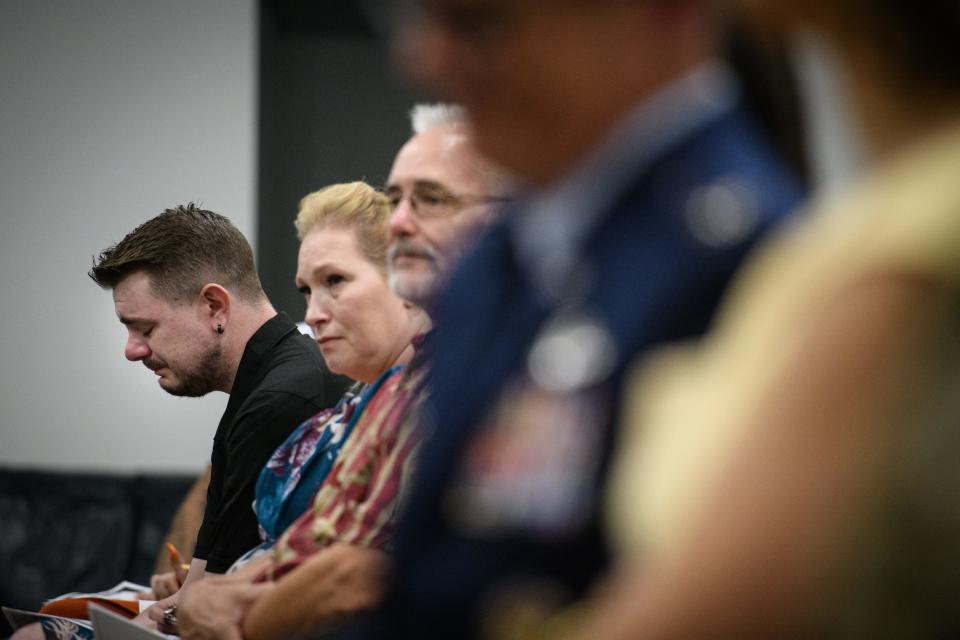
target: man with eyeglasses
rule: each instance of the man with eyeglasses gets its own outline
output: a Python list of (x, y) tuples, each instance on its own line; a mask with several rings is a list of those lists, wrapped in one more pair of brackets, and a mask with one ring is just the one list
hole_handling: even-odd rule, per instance
[(503, 194), (507, 187), (503, 174), (478, 154), (471, 141), (462, 109), (449, 105), (418, 105), (411, 113), (414, 135), (400, 150), (392, 167), (385, 190), (394, 207), (390, 222), (391, 244), (389, 255), (391, 288), (399, 295), (427, 309), (431, 308), (451, 268), (473, 243), (480, 229), (490, 221), (494, 205), (507, 201)]

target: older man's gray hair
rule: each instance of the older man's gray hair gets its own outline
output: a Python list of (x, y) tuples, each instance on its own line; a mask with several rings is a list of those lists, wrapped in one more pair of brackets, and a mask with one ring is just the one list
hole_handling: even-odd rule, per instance
[(465, 110), (461, 106), (454, 104), (439, 103), (435, 104), (417, 104), (409, 112), (413, 134), (417, 135), (437, 126), (464, 124), (467, 118)]

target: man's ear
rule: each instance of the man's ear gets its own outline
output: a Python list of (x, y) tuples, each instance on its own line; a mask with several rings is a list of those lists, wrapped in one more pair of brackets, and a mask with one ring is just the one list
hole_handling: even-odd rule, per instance
[[(199, 298), (201, 306), (201, 312), (205, 320), (209, 320), (212, 330), (217, 331), (218, 326), (225, 328), (229, 320), (232, 299), (230, 293), (221, 285), (214, 283), (208, 283), (201, 288)], [(222, 333), (222, 330), (217, 332)]]

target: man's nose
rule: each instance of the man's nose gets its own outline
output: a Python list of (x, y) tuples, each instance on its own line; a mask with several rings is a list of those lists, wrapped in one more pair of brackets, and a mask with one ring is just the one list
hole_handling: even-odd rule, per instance
[(124, 354), (127, 359), (134, 362), (147, 358), (151, 353), (150, 347), (144, 339), (140, 337), (129, 335), (125, 347)]
[(391, 213), (388, 222), (388, 227), (391, 238), (397, 238), (411, 235), (417, 231), (415, 216), (411, 200), (409, 197), (403, 197), (398, 203)]

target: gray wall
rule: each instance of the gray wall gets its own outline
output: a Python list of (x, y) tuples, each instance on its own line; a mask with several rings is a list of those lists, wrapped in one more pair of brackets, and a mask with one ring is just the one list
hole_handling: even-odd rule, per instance
[(212, 435), (227, 397), (219, 393), (203, 399), (178, 399), (164, 394), (145, 367), (123, 360), (124, 331), (114, 315), (110, 294), (99, 290), (86, 276), (92, 255), (168, 205), (194, 200), (231, 217), (248, 237), (254, 232), (256, 9), (253, 0), (86, 0), (79, 2), (40, 0), (0, 0), (0, 369), (0, 466), (114, 470), (199, 470), (208, 457)]

